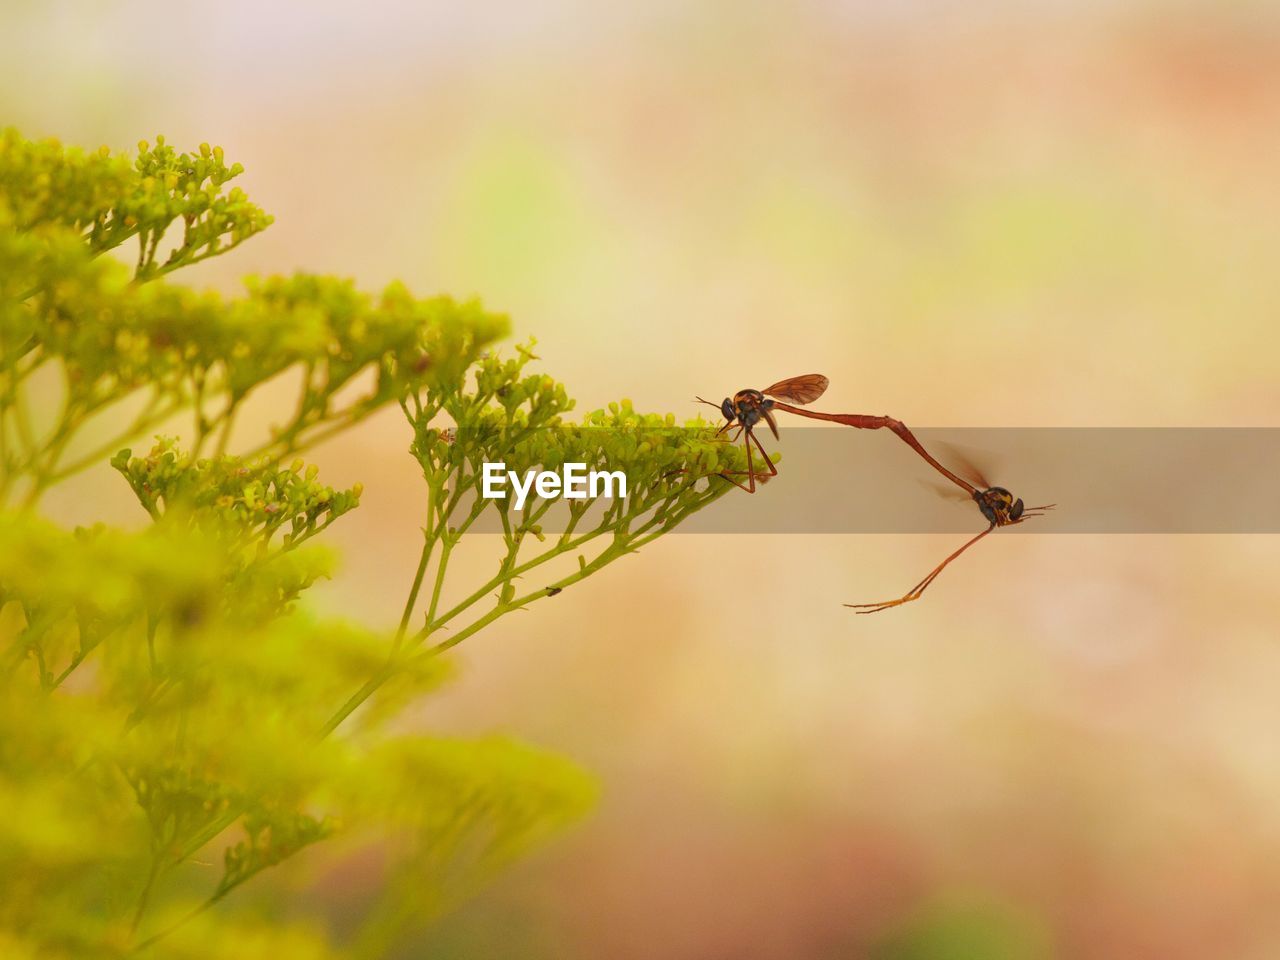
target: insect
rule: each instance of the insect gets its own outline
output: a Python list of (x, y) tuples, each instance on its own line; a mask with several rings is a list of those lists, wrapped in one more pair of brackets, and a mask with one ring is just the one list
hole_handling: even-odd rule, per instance
[[(763, 390), (744, 389), (717, 405), (700, 397), (695, 398), (700, 402), (720, 409), (726, 420), (717, 435), (728, 429), (736, 422), (745, 430), (748, 456), (748, 486), (733, 480), (731, 474), (719, 474), (749, 492), (754, 492), (755, 479), (767, 479), (778, 473), (751, 430), (762, 418), (767, 422), (776, 439), (779, 435), (773, 411), (783, 411), (807, 418), (833, 422), (861, 429), (888, 429), (895, 434), (944, 477), (971, 496), (978, 492), (976, 487), (947, 468), (929, 453), (904, 423), (892, 417), (860, 414), (833, 414), (799, 408), (783, 401), (792, 400), (800, 404), (810, 404), (824, 393), (829, 383), (828, 378), (817, 373), (783, 380)], [(751, 441), (755, 443), (771, 472), (766, 476), (756, 477), (751, 467)]]
[(983, 516), (988, 522), (987, 528), (970, 539), (947, 557), (905, 595), (897, 599), (875, 603), (845, 604), (860, 614), (880, 612), (918, 599), (945, 567), (971, 547), (999, 527), (1014, 525), (1053, 509), (1055, 504), (1027, 508), (1021, 498), (1015, 498), (1007, 488), (991, 485), (981, 472), (956, 451), (952, 450), (961, 470), (969, 477), (960, 484), (969, 490), (971, 500), (976, 503)]
[[(807, 404), (819, 398), (827, 390), (829, 379), (822, 374), (807, 374), (783, 380), (761, 390), (748, 388), (739, 391), (731, 398), (726, 398), (718, 405), (697, 396), (696, 401), (718, 408), (726, 420), (715, 435), (721, 435), (737, 424), (739, 429), (730, 440), (735, 443), (740, 435), (745, 439), (747, 470), (718, 474), (750, 494), (755, 492), (757, 479), (763, 482), (778, 474), (776, 467), (754, 432), (754, 428), (763, 418), (777, 439), (779, 435), (777, 424), (772, 412), (776, 408), (795, 409), (786, 404), (778, 404), (779, 400), (791, 400), (800, 404)], [(768, 475), (756, 474), (751, 453), (754, 442), (769, 471)], [(733, 478), (744, 474), (748, 477), (746, 485)]]

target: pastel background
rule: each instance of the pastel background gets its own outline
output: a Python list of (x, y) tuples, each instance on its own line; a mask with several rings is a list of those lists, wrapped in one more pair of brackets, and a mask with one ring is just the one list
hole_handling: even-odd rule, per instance
[[(626, 395), (640, 408), (693, 414), (690, 400), (817, 369), (831, 376), (829, 409), (892, 414), (919, 426), (1280, 426), (1280, 8), (1264, 2), (711, 2), (124, 2), (0, 0), (0, 122), (75, 143), (124, 149), (161, 131), (178, 146), (217, 142), (249, 169), (241, 183), (278, 223), (236, 253), (198, 268), (193, 279), (233, 292), (242, 274), (315, 270), (482, 298), (503, 311), (587, 410)], [(408, 956), (700, 960), (718, 958), (1268, 958), (1280, 956), (1280, 538), (997, 535), (910, 608), (855, 618), (840, 603), (899, 595), (935, 562), (955, 536), (676, 536), (463, 645), (463, 679), (413, 719), (437, 729), (512, 731), (575, 757), (601, 775), (606, 795), (594, 819), (451, 917)], [(314, 601), (329, 613), (393, 626), (417, 561), (421, 494), (404, 424), (391, 412), (315, 455), (333, 483), (363, 481), (365, 506), (333, 528), (345, 569)], [(143, 519), (101, 473), (46, 507), (60, 520)], [(301, 901), (336, 914), (361, 877), (321, 875)], [(866, 457), (902, 456), (891, 437), (866, 436)], [(761, 496), (798, 496), (783, 476)], [(1176, 494), (1177, 477), (1152, 476), (1160, 495)], [(901, 483), (924, 475), (903, 457)]]

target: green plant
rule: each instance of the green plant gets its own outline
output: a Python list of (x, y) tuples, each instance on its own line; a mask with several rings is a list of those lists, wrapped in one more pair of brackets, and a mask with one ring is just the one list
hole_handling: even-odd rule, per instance
[[(11, 130), (0, 135), (0, 811), (0, 955), (7, 957), (269, 957), (382, 956), (428, 920), (590, 807), (595, 783), (571, 762), (508, 739), (452, 739), (394, 732), (391, 722), (409, 701), (432, 691), (449, 673), (441, 653), (505, 616), (558, 593), (661, 536), (732, 488), (705, 475), (742, 466), (737, 450), (716, 442), (707, 424), (636, 413), (626, 401), (570, 423), (570, 395), (548, 376), (532, 372), (529, 345), (504, 358), (493, 350), (508, 322), (475, 303), (413, 296), (399, 284), (371, 297), (344, 280), (308, 275), (251, 281), (237, 299), (169, 284), (166, 274), (236, 247), (271, 223), (231, 182), (240, 171), (216, 147), (180, 154), (160, 140), (128, 159), (25, 140)], [(398, 628), (392, 634), (316, 619), (298, 599), (330, 566), (330, 557), (310, 541), (360, 503), (362, 488), (331, 489), (296, 455), (394, 402), (406, 413), (427, 492), (422, 554)], [(252, 878), (319, 843), (377, 843), (386, 856), (382, 885), (355, 929), (332, 935), (246, 893), (223, 905)], [(562, 530), (546, 531), (553, 501), (533, 496), (521, 509), (476, 494), (485, 461), (521, 471), (575, 462), (627, 472), (627, 499), (568, 501)], [(36, 514), (50, 487), (109, 457), (153, 522), (138, 533), (100, 527), (64, 531)], [(233, 456), (236, 416), (266, 382), (297, 382), (296, 405), (266, 442)], [(487, 519), (494, 530), (495, 572), (481, 584), (450, 584), (450, 553)], [(159, 429), (173, 431), (140, 456), (122, 447)], [(537, 569), (541, 586), (522, 586)]]

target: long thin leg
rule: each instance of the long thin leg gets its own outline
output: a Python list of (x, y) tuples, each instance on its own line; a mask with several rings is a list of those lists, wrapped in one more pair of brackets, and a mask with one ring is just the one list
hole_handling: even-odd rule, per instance
[[(752, 429), (746, 430), (747, 472), (738, 471), (728, 471), (717, 474), (750, 493), (755, 493), (757, 480), (763, 482), (778, 474), (776, 466)], [(752, 457), (751, 446), (754, 442), (769, 471), (768, 475), (755, 473)], [(748, 484), (744, 485), (733, 479), (733, 476), (748, 475)]]
[[(763, 482), (779, 474), (776, 466), (754, 432), (750, 430), (747, 433), (747, 455), (749, 480), (750, 488), (746, 487), (741, 484), (736, 484), (751, 493), (755, 492), (756, 480)], [(768, 475), (754, 473), (750, 443), (754, 443), (769, 471)], [(735, 476), (744, 475), (740, 472), (731, 471), (718, 474), (726, 479), (730, 479)]]
[[(757, 475), (754, 470), (751, 445), (754, 442), (769, 470), (769, 478), (776, 476), (778, 472), (775, 465), (752, 430), (747, 429), (739, 423), (737, 433), (728, 441), (734, 444), (745, 429), (745, 442), (747, 465), (747, 471), (722, 471), (715, 475), (727, 480), (751, 495), (756, 491), (756, 479), (767, 479), (763, 474)], [(730, 421), (717, 432), (717, 436), (733, 425)], [(745, 475), (748, 479), (746, 485), (733, 478)], [(672, 471), (672, 475), (688, 472), (681, 469)]]
[(727, 480), (752, 495), (756, 489), (756, 480), (752, 460), (751, 445), (754, 435), (751, 430), (746, 429), (744, 442), (746, 451), (748, 486), (733, 478), (742, 472), (730, 471), (722, 472), (717, 475)]
[(775, 465), (755, 434), (752, 431), (749, 436), (754, 442), (770, 472), (769, 477), (776, 476), (778, 472)]
[[(749, 430), (746, 437), (747, 471), (722, 471), (715, 474), (707, 474), (702, 476), (717, 476), (730, 482), (749, 493), (755, 493), (755, 476), (752, 463), (750, 442), (755, 436)], [(739, 423), (738, 432), (727, 443), (734, 444), (745, 428)], [(749, 485), (739, 482), (733, 478), (737, 476), (749, 476)], [(671, 476), (690, 472), (682, 468), (669, 472)], [(776, 475), (776, 470), (770, 461), (771, 468)], [(722, 427), (717, 436), (727, 428)]]
[(745, 430), (744, 444), (746, 453), (746, 470), (748, 478), (749, 487), (744, 489), (749, 493), (753, 494), (756, 489), (756, 479), (752, 457), (752, 449), (751, 442), (754, 438), (753, 431), (749, 428)]
[(979, 533), (950, 555), (904, 596), (895, 600), (875, 603), (853, 604), (845, 604), (846, 607), (853, 608), (860, 614), (879, 612), (918, 599), (927, 588), (947, 565), (996, 528), (996, 524), (991, 524), (987, 529)]
[(939, 473), (971, 495), (978, 492), (976, 487), (948, 469), (933, 457), (914, 436), (904, 423), (892, 417), (855, 414), (830, 414), (804, 409), (779, 401), (774, 401), (774, 409), (791, 413), (804, 417), (838, 423), (861, 429), (889, 429), (907, 444)]

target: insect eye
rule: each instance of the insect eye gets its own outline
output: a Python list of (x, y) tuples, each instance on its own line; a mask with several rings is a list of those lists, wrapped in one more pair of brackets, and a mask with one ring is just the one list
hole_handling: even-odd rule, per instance
[(721, 408), (723, 416), (728, 420), (733, 420), (736, 416), (731, 399), (726, 398), (723, 402)]
[(1010, 512), (1011, 519), (1016, 521), (1021, 517), (1024, 511), (1024, 504), (1021, 499), (1017, 499), (1012, 505)]

